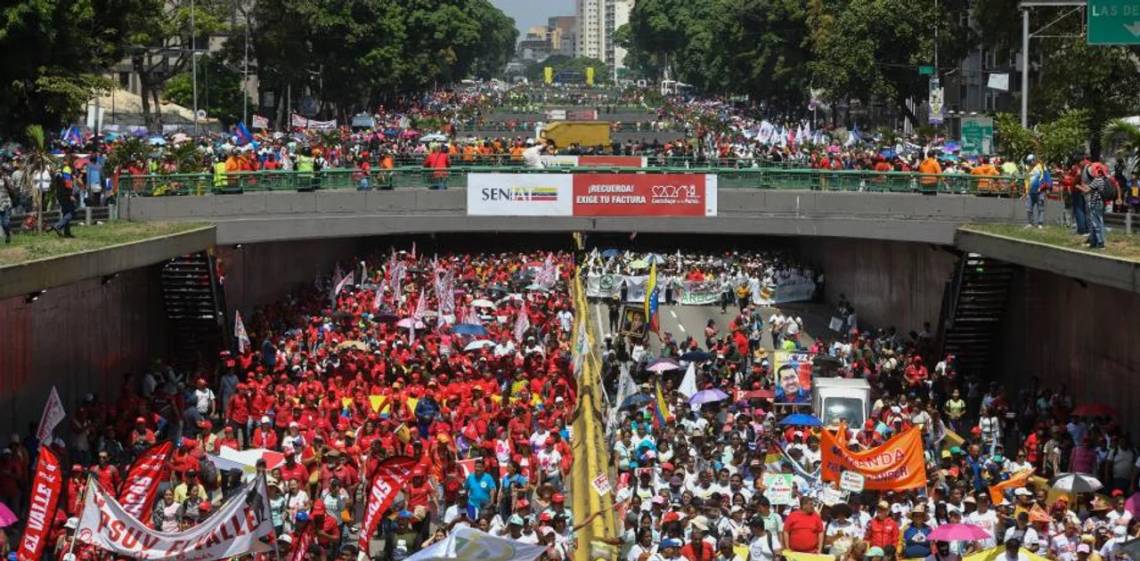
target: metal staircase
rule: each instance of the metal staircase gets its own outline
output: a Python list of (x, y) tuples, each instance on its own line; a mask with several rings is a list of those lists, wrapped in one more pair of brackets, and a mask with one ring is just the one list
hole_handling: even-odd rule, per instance
[(163, 264), (161, 276), (165, 309), (170, 325), (172, 359), (175, 366), (189, 372), (211, 367), (229, 340), (223, 293), (218, 282), (214, 255), (210, 250), (174, 258)]
[(1016, 273), (1016, 266), (972, 253), (961, 256), (954, 277), (948, 282), (943, 303), (942, 321), (939, 330), (941, 345), (941, 354), (936, 358), (941, 359), (950, 354), (955, 356), (958, 372), (963, 375), (985, 376), (991, 374), (1001, 339), (1001, 332), (1012, 282)]

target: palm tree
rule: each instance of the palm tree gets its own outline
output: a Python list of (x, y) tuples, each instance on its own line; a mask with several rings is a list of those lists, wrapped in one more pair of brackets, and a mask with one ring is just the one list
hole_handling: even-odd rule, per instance
[(1105, 147), (1114, 146), (1118, 147), (1117, 153), (1124, 163), (1126, 171), (1129, 175), (1134, 170), (1140, 158), (1140, 125), (1134, 123), (1124, 119), (1116, 119), (1106, 124), (1102, 136), (1102, 142)]
[(32, 193), (36, 214), (37, 232), (42, 232), (44, 192), (43, 188), (41, 174), (46, 173), (50, 176), (52, 165), (52, 158), (46, 147), (45, 136), (42, 126), (34, 124), (27, 127), (25, 133), (28, 143), (26, 153), (22, 156), (21, 166), (24, 171), (23, 177), (27, 191)]

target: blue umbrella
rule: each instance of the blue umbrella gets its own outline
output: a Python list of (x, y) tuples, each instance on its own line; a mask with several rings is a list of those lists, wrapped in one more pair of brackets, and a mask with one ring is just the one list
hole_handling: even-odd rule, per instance
[(483, 326), (475, 324), (458, 324), (452, 327), (451, 332), (457, 335), (486, 336), (487, 332)]
[(779, 424), (783, 426), (804, 426), (819, 427), (823, 426), (822, 421), (813, 415), (801, 413), (796, 413), (788, 416), (781, 420)]
[(611, 248), (612, 249), (607, 249), (602, 252), (601, 256), (608, 258), (617, 256), (621, 254), (621, 251), (617, 249)]
[(728, 398), (728, 394), (721, 390), (713, 388), (699, 391), (692, 396), (689, 401), (690, 404), (702, 404), (724, 400)]
[(651, 401), (652, 400), (651, 396), (640, 392), (626, 398), (622, 403), (620, 407), (622, 409), (633, 409), (641, 406)]

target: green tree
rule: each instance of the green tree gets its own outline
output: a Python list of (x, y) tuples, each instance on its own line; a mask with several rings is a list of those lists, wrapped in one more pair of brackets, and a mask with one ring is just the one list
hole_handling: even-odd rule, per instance
[(1032, 131), (1021, 126), (1019, 116), (1007, 113), (1001, 113), (996, 116), (994, 121), (995, 133), (995, 138), (998, 148), (998, 152), (1008, 159), (1018, 162), (1022, 161), (1024, 157), (1035, 150), (1036, 140)]
[(1044, 59), (1037, 82), (1031, 88), (1030, 103), (1031, 115), (1034, 121), (1054, 120), (1074, 109), (1087, 109), (1087, 129), (1091, 155), (1099, 157), (1101, 145), (1101, 132), (1110, 120), (1135, 113), (1140, 104), (1140, 72), (1137, 67), (1135, 52), (1125, 47), (1090, 46), (1083, 37), (1064, 39), (1049, 39), (1042, 41)]
[(824, 88), (833, 100), (878, 98), (893, 104), (914, 124), (917, 120), (906, 104), (907, 98), (926, 99), (928, 90), (928, 77), (918, 75), (918, 66), (935, 64), (936, 45), (939, 64), (955, 65), (977, 40), (967, 25), (968, 3), (963, 0), (942, 0), (938, 2), (914, 2), (910, 0), (810, 0), (808, 23), (810, 27), (814, 58), (810, 65), (815, 84)]
[(99, 71), (120, 58), (127, 13), (137, 8), (137, 0), (8, 0), (0, 5), (0, 134), (13, 135), (31, 123), (39, 123), (52, 130), (69, 121), (81, 111), (83, 104), (101, 90), (109, 89), (110, 83), (99, 76)]
[[(243, 74), (220, 56), (205, 56), (200, 58), (198, 65), (199, 107), (205, 110), (209, 116), (220, 120), (224, 125), (229, 126), (241, 120), (243, 107), (244, 93), (241, 88)], [(193, 102), (193, 91), (192, 74), (187, 71), (170, 79), (166, 84), (165, 93), (167, 99), (182, 106), (190, 107)]]
[(233, 7), (229, 0), (137, 0), (138, 5), (129, 12), (127, 19), (127, 49), (133, 71), (138, 75), (143, 116), (148, 128), (156, 129), (161, 127), (161, 112), (151, 110), (160, 108), (160, 101), (167, 81), (193, 66), (191, 47), (201, 50), (207, 49), (209, 35), (221, 32), (226, 26), (225, 18)]

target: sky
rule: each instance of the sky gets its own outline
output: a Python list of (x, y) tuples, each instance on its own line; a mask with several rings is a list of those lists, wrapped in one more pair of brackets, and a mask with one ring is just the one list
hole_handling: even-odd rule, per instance
[(545, 25), (549, 17), (563, 15), (573, 15), (575, 9), (574, 0), (491, 0), (492, 4), (501, 9), (509, 16), (515, 19), (517, 27), (519, 31), (520, 39), (524, 37), (529, 26)]

